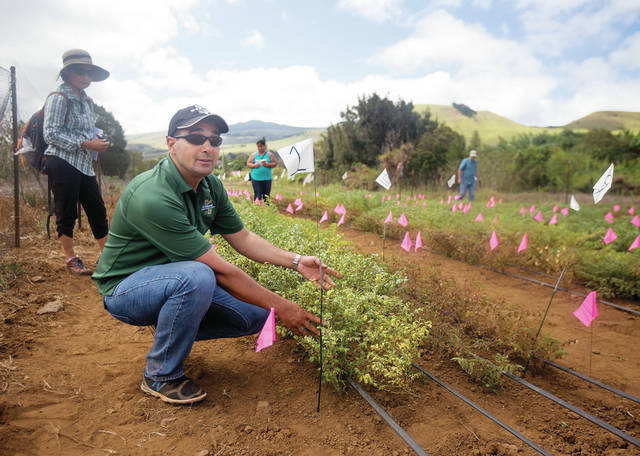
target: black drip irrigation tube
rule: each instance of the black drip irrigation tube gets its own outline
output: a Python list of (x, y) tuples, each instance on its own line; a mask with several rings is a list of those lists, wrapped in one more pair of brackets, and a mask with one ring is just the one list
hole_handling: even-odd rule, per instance
[[(503, 271), (496, 270), (491, 268), (485, 267), (488, 270), (499, 273), (516, 278), (529, 281), (534, 283), (552, 288), (556, 287), (552, 284), (551, 284), (531, 278), (524, 276)], [(613, 303), (599, 299), (596, 301), (605, 305), (610, 306), (618, 310), (634, 314), (640, 316), (640, 311), (626, 307)], [(557, 289), (568, 293), (574, 295), (582, 297), (586, 297), (586, 295), (582, 293), (576, 292), (562, 287), (558, 287)]]
[(637, 403), (640, 403), (640, 398), (634, 396), (612, 387), (592, 378), (579, 373), (568, 368), (560, 365), (549, 360), (542, 360), (544, 363), (589, 382), (600, 387)]
[(543, 449), (513, 429), (472, 401), (459, 393), (454, 389), (444, 382), (440, 380), (414, 362), (411, 364), (418, 370), (446, 389), (469, 405), (477, 410), (492, 421), (500, 426), (522, 441), (541, 454), (547, 456), (551, 456), (552, 454)]
[[(502, 374), (545, 397), (551, 400), (573, 412), (597, 425), (639, 448), (640, 448), (640, 440), (627, 434), (618, 428), (594, 416), (571, 404), (547, 391), (523, 379), (503, 370), (499, 370)], [(487, 360), (479, 356), (473, 355), (477, 358), (486, 361), (495, 368), (497, 369), (497, 367)]]
[[(490, 271), (528, 281), (551, 288), (555, 288), (555, 285), (551, 284), (528, 277), (491, 268), (481, 265), (478, 266)], [(600, 303), (614, 308), (618, 310), (626, 312), (640, 316), (640, 311), (626, 307), (600, 299), (595, 299)], [(582, 297), (586, 297), (586, 295), (582, 293), (576, 292), (566, 288), (558, 287), (557, 290), (566, 292), (570, 294)], [(431, 253), (444, 256), (443, 253), (423, 247), (423, 248)], [(463, 261), (449, 257), (447, 258), (457, 261)]]
[(429, 456), (427, 452), (387, 413), (358, 383), (348, 376), (347, 379), (351, 385), (371, 406), (387, 423), (415, 452), (417, 454), (421, 456)]

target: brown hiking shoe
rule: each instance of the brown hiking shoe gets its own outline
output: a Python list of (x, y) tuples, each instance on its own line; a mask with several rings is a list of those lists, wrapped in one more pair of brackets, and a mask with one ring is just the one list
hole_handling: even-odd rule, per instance
[(75, 256), (66, 261), (67, 268), (72, 274), (79, 275), (91, 275), (92, 271), (87, 268), (82, 260), (79, 256)]
[(165, 402), (173, 404), (190, 404), (201, 401), (206, 397), (206, 393), (194, 382), (189, 378), (185, 376), (174, 380), (166, 381), (155, 381), (144, 376), (140, 387), (143, 392), (159, 398)]

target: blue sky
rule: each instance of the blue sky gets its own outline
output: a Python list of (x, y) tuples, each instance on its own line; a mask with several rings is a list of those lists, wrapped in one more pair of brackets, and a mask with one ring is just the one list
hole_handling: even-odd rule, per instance
[[(36, 109), (48, 92), (54, 90), (63, 51), (70, 48), (84, 48), (92, 54), (95, 63), (111, 71), (112, 77), (87, 89), (95, 101), (113, 112), (128, 133), (164, 130), (173, 112), (195, 102), (223, 116), (230, 123), (257, 119), (299, 126), (327, 126), (340, 120), (340, 112), (371, 93), (421, 104), (465, 103), (476, 110), (489, 110), (527, 125), (561, 125), (597, 110), (637, 111), (640, 104), (640, 0), (436, 0), (432, 1), (390, 0), (281, 1), (275, 0), (113, 0), (106, 2), (63, 0), (37, 0), (13, 4), (0, 19), (4, 38), (0, 44), (0, 67), (17, 66), (20, 109), (23, 117)], [(25, 25), (41, 34), (26, 32)]]

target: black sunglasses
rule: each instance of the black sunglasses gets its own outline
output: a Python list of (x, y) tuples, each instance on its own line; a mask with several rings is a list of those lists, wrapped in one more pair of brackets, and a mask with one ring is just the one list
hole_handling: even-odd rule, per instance
[(196, 145), (200, 145), (204, 144), (206, 140), (210, 140), (209, 141), (212, 147), (217, 147), (221, 145), (224, 139), (220, 136), (215, 135), (213, 136), (206, 136), (201, 134), (193, 133), (177, 136), (173, 136), (177, 139), (182, 138), (187, 140), (191, 144)]
[(93, 69), (89, 67), (75, 66), (71, 66), (70, 69), (74, 74), (79, 75), (87, 75), (91, 76), (93, 73)]

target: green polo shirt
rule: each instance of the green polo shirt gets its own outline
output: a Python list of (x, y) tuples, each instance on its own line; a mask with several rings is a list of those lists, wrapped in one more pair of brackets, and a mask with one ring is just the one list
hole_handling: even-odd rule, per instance
[(92, 276), (101, 295), (111, 295), (118, 282), (127, 276), (145, 267), (173, 262), (193, 260), (210, 250), (211, 245), (204, 235), (209, 229), (212, 234), (227, 234), (239, 232), (243, 227), (243, 223), (232, 205), (220, 180), (212, 175), (201, 180), (196, 191), (186, 182), (171, 159), (167, 157), (159, 162), (154, 168), (135, 177), (126, 187), (117, 204), (111, 223), (108, 240), (103, 250), (96, 271)]

